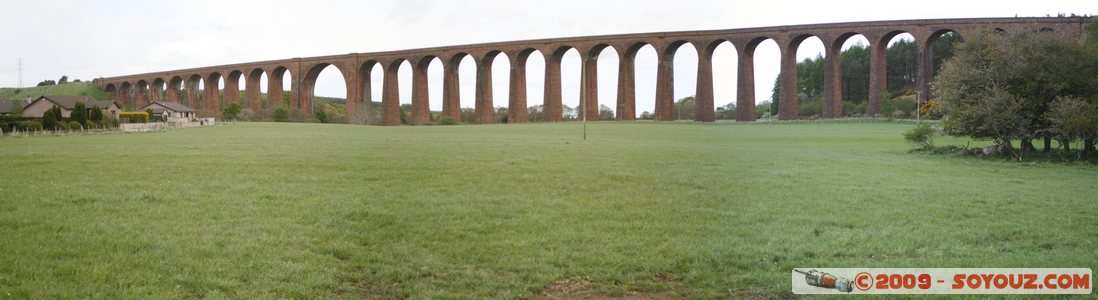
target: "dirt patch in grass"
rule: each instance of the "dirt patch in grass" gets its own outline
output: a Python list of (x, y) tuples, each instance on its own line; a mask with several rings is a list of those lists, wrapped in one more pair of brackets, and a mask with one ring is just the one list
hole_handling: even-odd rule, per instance
[(644, 292), (628, 291), (620, 295), (608, 295), (595, 290), (589, 287), (589, 281), (578, 279), (561, 279), (534, 298), (539, 300), (558, 299), (588, 299), (592, 300), (603, 299), (685, 299), (685, 297), (669, 291), (649, 292)]

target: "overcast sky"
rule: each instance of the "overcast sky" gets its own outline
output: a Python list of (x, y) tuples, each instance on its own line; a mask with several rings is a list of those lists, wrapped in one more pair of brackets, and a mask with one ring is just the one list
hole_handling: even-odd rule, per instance
[[(592, 0), (521, 1), (509, 0), (290, 1), (280, 0), (250, 1), (206, 0), (176, 1), (32, 1), (0, 0), (0, 31), (5, 35), (0, 46), (0, 87), (16, 87), (19, 83), (18, 61), (22, 59), (22, 86), (32, 86), (43, 79), (57, 79), (63, 75), (81, 79), (264, 60), (516, 40), (607, 34), (737, 28), (837, 22), (937, 18), (1040, 16), (1062, 13), (1098, 14), (1098, 0), (998, 1), (784, 1)], [(735, 101), (736, 54), (727, 43), (715, 53), (714, 70), (716, 105)], [(637, 56), (637, 113), (654, 109), (655, 53), (649, 46)], [(778, 66), (777, 46), (767, 42), (756, 53), (757, 101), (767, 100)], [(675, 98), (693, 95), (697, 52), (685, 46), (675, 58)], [(600, 103), (613, 107), (616, 83), (617, 55), (610, 49), (600, 59)], [(564, 103), (572, 107), (578, 102), (579, 55), (572, 53), (563, 62)], [(528, 64), (529, 105), (541, 104), (543, 59), (534, 56)], [(331, 67), (321, 75), (315, 94), (342, 97), (345, 92), (340, 75)], [(506, 106), (508, 72), (505, 57), (494, 63), (495, 104)], [(469, 59), (461, 65), (462, 106), (473, 106), (474, 63)], [(435, 62), (429, 70), (431, 108), (441, 110), (441, 63)], [(401, 69), (401, 102), (410, 102), (411, 72), (407, 65)], [(819, 55), (823, 45), (811, 38), (797, 51), (800, 58)], [(380, 88), (375, 88), (375, 100), (380, 101)]]

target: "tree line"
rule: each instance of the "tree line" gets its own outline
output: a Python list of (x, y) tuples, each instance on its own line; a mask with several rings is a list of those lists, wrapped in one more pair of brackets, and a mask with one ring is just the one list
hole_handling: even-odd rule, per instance
[[(871, 50), (868, 45), (859, 42), (840, 53), (840, 58), (842, 82), (843, 108), (844, 115), (857, 115), (865, 113), (869, 95), (869, 86)], [(917, 74), (918, 45), (912, 40), (899, 39), (887, 48), (887, 95), (884, 100), (912, 94), (915, 89)], [(799, 104), (804, 107), (799, 113), (803, 116), (808, 117), (821, 114), (824, 78), (824, 69), (825, 57), (818, 55), (813, 58), (809, 58), (797, 63), (798, 97)], [(961, 41), (961, 35), (950, 32), (937, 39), (933, 45), (933, 70), (936, 75), (944, 62), (953, 56), (955, 44)], [(772, 102), (767, 104), (779, 105), (780, 75), (775, 79), (771, 95)], [(886, 114), (892, 114), (893, 111), (881, 110)], [(912, 105), (911, 109), (904, 112), (909, 113), (914, 110)]]
[[(1074, 154), (1075, 159), (1088, 158), (1095, 150), (1095, 144), (1098, 139), (1098, 19), (1086, 26), (1086, 43), (1051, 32), (985, 32), (967, 37), (965, 42), (959, 45), (953, 58), (945, 63), (933, 84), (934, 94), (941, 102), (940, 110), (946, 115), (941, 127), (945, 134), (994, 141), (1002, 153), (1020, 161), (1028, 154), (1038, 150), (1033, 144), (1034, 140), (1044, 140), (1044, 152), (1050, 151), (1055, 140), (1062, 159), (1066, 160)], [(1081, 148), (1073, 151), (1073, 142)]]

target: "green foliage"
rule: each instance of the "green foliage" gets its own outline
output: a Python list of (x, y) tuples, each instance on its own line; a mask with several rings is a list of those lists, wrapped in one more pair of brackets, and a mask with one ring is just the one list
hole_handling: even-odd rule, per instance
[(445, 115), (438, 118), (438, 122), (436, 122), (440, 125), (456, 125), (457, 123), (458, 122), (451, 117)]
[(464, 107), (462, 108), (461, 109), (461, 119), (462, 123), (475, 123), (476, 119), (475, 108)]
[(65, 84), (69, 83), (68, 77), (67, 75), (63, 75), (57, 82), (57, 84)]
[(493, 115), (494, 119), (494, 123), (503, 124), (509, 123), (509, 111), (508, 107), (504, 106), (496, 106)]
[(102, 108), (98, 107), (96, 107), (91, 110), (89, 117), (90, 120), (95, 122), (99, 122), (103, 120), (104, 114)]
[(24, 99), (28, 98), (35, 99), (41, 96), (46, 95), (73, 96), (88, 96), (98, 100), (112, 100), (111, 95), (90, 82), (75, 83), (52, 85), (20, 89), (16, 88), (0, 88), (0, 99)]
[(16, 101), (10, 101), (11, 112), (11, 116), (18, 117), (22, 117), (24, 106), (24, 102), (19, 100), (14, 100)]
[(80, 124), (87, 124), (88, 116), (88, 111), (84, 103), (79, 102), (74, 105), (74, 108), (70, 115), (70, 119), (79, 123)]
[(54, 106), (43, 114), (43, 121), (42, 119), (43, 128), (47, 130), (56, 130), (59, 128), (63, 115), (59, 107)]
[(40, 131), (44, 129), (44, 126), (42, 121), (35, 121), (31, 120), (33, 121), (23, 121), (19, 123), (21, 128), (21, 130), (34, 131)]
[[(1050, 114), (1050, 105), (1058, 98), (1069, 96), (1092, 99), (1098, 96), (1098, 54), (1095, 48), (1085, 46), (1076, 40), (1053, 33), (1021, 31), (996, 33), (988, 32), (973, 35), (957, 48), (954, 58), (946, 63), (934, 84), (941, 110), (948, 115), (943, 125), (946, 132), (952, 135), (994, 140), (1017, 160), (1022, 160), (1031, 140), (1052, 132), (1049, 116), (1062, 117), (1059, 113)], [(1020, 140), (1023, 146), (1021, 152), (1015, 151), (1012, 145), (1013, 140)]]
[(654, 119), (654, 115), (651, 113), (647, 111), (644, 111), (640, 114), (639, 119), (644, 120), (652, 120)]
[(935, 129), (928, 123), (921, 123), (904, 132), (903, 135), (905, 141), (921, 150), (928, 150), (933, 149), (933, 142), (935, 133)]
[(695, 115), (696, 100), (694, 96), (689, 96), (684, 98), (680, 99), (674, 103), (675, 119), (678, 120), (693, 120)]
[(329, 120), (327, 115), (324, 110), (316, 110), (314, 113), (316, 120), (320, 123), (329, 123)]
[(801, 117), (806, 118), (819, 118), (822, 114), (822, 100), (816, 99), (808, 99), (798, 104), (798, 112)]
[(74, 130), (79, 130), (84, 128), (82, 127), (86, 126), (82, 123), (74, 120), (75, 121), (69, 121), (68, 124), (69, 129)]
[[(579, 124), (396, 128), (309, 124), (243, 123), (236, 125), (147, 134), (3, 139), (0, 146), (5, 159), (0, 206), (0, 241), (3, 294), (17, 299), (124, 298), (297, 298), (320, 299), (366, 298), (533, 299), (568, 277), (595, 295), (665, 298), (791, 298), (789, 270), (805, 265), (932, 266), (1098, 266), (1094, 249), (1097, 166), (1012, 164), (952, 156), (896, 155), (908, 147), (898, 136), (912, 125), (901, 123), (687, 124), (599, 124), (591, 128), (587, 141), (581, 140)], [(47, 187), (52, 183), (73, 183), (69, 189)]]
[[(888, 99), (908, 94), (914, 90), (917, 73), (918, 46), (913, 40), (900, 39), (887, 48), (887, 88), (889, 95), (883, 98)], [(843, 101), (849, 101), (855, 104), (866, 102), (869, 97), (869, 78), (871, 50), (868, 46), (858, 43), (841, 52), (840, 57)], [(819, 55), (814, 58), (808, 58), (798, 63), (797, 69), (799, 106), (808, 101), (822, 100), (825, 57)], [(951, 32), (939, 37), (934, 43), (934, 61), (933, 69), (936, 75), (943, 62), (953, 56), (955, 44), (960, 41), (960, 36)], [(780, 74), (774, 81), (771, 98), (776, 105), (780, 100)], [(881, 111), (888, 116), (893, 111)], [(801, 115), (805, 117), (819, 114)]]
[(723, 106), (717, 107), (715, 110), (715, 118), (719, 120), (734, 120), (736, 117), (736, 110), (735, 112), (736, 107), (735, 102), (731, 102)]
[(148, 123), (150, 115), (146, 112), (122, 112), (118, 114), (120, 119), (126, 119), (130, 123)]
[(615, 118), (614, 111), (609, 107), (605, 105), (600, 104), (599, 107), (598, 120), (603, 121), (611, 121), (615, 120)]
[(546, 116), (543, 105), (537, 105), (528, 107), (528, 121), (533, 122), (542, 122), (546, 121)]
[(284, 107), (279, 107), (274, 110), (273, 116), (273, 120), (276, 122), (289, 122), (290, 120), (289, 111)]
[(1049, 130), (1051, 136), (1061, 144), (1061, 149), (1068, 150), (1071, 142), (1080, 139), (1086, 144), (1077, 155), (1076, 160), (1087, 155), (1098, 138), (1098, 100), (1089, 102), (1081, 98), (1070, 96), (1063, 96), (1056, 99), (1050, 107), (1049, 111), (1045, 113), (1045, 117), (1050, 123)]
[(236, 120), (240, 118), (241, 111), (242, 109), (240, 105), (236, 103), (230, 103), (222, 109), (221, 116), (222, 114), (222, 119), (227, 120)]

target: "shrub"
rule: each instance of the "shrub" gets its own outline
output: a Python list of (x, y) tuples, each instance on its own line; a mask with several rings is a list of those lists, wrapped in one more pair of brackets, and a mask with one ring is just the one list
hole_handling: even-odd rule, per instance
[(910, 144), (917, 147), (921, 150), (929, 150), (933, 149), (933, 142), (935, 131), (933, 127), (926, 123), (920, 123), (915, 127), (904, 132), (903, 135), (904, 139)]
[(81, 122), (77, 121), (73, 120), (75, 121), (70, 121), (68, 124), (69, 129), (74, 130), (78, 130), (83, 128), (83, 124)]
[(147, 123), (149, 118), (149, 114), (145, 112), (122, 112), (118, 114), (120, 119), (124, 118), (128, 120), (129, 123)]
[(222, 118), (226, 120), (236, 120), (240, 118), (241, 111), (242, 109), (240, 105), (236, 103), (231, 103), (222, 109)]
[(273, 116), (273, 120), (276, 122), (288, 122), (290, 118), (289, 117), (289, 112), (286, 108), (280, 107), (274, 110)]
[(80, 102), (76, 103), (74, 108), (70, 115), (70, 119), (74, 120), (80, 124), (85, 124), (88, 118), (88, 113), (85, 104)]
[(58, 118), (53, 114), (52, 110), (46, 112), (43, 116), (42, 122), (44, 129), (49, 130), (55, 130), (58, 126)]
[(40, 131), (44, 129), (42, 122), (36, 121), (23, 121), (22, 124), (24, 130), (35, 131)]
[(457, 123), (455, 119), (449, 116), (443, 116), (439, 118), (438, 119), (437, 123), (440, 125), (456, 125)]

